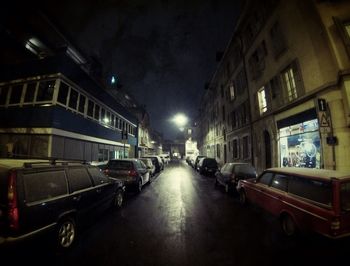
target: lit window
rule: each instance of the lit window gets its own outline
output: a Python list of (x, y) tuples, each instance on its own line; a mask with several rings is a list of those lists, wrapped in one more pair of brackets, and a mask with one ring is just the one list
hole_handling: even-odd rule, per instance
[(265, 87), (262, 87), (258, 92), (258, 98), (260, 114), (262, 114), (266, 112), (267, 110), (267, 103), (266, 98)]
[(286, 88), (288, 97), (288, 100), (291, 101), (297, 98), (297, 90), (295, 81), (295, 77), (293, 69), (290, 67), (284, 72), (282, 76), (284, 84)]

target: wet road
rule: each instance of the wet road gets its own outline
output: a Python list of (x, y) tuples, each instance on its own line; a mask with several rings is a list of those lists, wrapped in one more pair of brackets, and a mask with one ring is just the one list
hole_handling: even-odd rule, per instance
[[(146, 185), (140, 194), (128, 193), (125, 206), (120, 210), (107, 212), (89, 226), (81, 230), (77, 244), (72, 250), (66, 253), (59, 253), (48, 247), (44, 241), (39, 241), (11, 250), (5, 254), (0, 255), (2, 265), (9, 265), (20, 264), (25, 258), (26, 264), (37, 265), (222, 265), (348, 265), (348, 262), (340, 264), (341, 260), (349, 261), (348, 252), (350, 245), (349, 239), (337, 241), (330, 241), (320, 236), (308, 235), (292, 239), (286, 238), (279, 232), (278, 222), (258, 208), (240, 206), (236, 197), (225, 194), (224, 189), (214, 189), (214, 178), (201, 176), (183, 162), (172, 162), (150, 185)], [(12, 263), (3, 263), (5, 256)]]

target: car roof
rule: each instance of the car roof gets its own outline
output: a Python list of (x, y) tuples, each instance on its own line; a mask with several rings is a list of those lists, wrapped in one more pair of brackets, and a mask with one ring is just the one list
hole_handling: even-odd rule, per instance
[(54, 161), (58, 164), (55, 164), (53, 160), (41, 159), (0, 159), (0, 168), (5, 169), (20, 168), (25, 167), (25, 164), (32, 165), (30, 166), (45, 167), (49, 166), (62, 165), (58, 163), (71, 163), (70, 165), (74, 164), (78, 165), (82, 165), (82, 162), (73, 161), (65, 160), (56, 160)]
[(278, 173), (294, 174), (311, 177), (321, 178), (322, 179), (329, 180), (333, 178), (339, 179), (343, 179), (350, 178), (350, 171), (346, 171), (332, 170), (325, 169), (305, 168), (289, 167), (286, 167), (282, 168), (269, 168), (264, 171), (280, 172)]

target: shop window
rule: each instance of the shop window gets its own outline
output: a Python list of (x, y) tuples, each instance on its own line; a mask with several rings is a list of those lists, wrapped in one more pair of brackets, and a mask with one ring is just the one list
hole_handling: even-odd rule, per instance
[(36, 102), (43, 102), (52, 101), (54, 89), (55, 82), (54, 80), (52, 81), (41, 81), (39, 84), (37, 95)]
[(68, 106), (73, 109), (76, 110), (77, 106), (78, 96), (78, 92), (75, 90), (71, 88), (69, 98), (69, 104)]
[(67, 104), (67, 100), (68, 96), (69, 86), (63, 82), (60, 82), (60, 85), (58, 95), (57, 102), (61, 103), (61, 104), (65, 105)]
[(259, 106), (260, 114), (261, 115), (267, 111), (267, 105), (266, 96), (265, 87), (263, 87), (258, 91), (257, 95), (258, 93), (258, 102)]
[(21, 84), (22, 85), (18, 85), (12, 86), (11, 91), (10, 99), (9, 100), (9, 104), (19, 104), (21, 100), (23, 85)]
[(320, 168), (321, 162), (321, 144), (319, 132), (319, 127), (317, 119), (313, 119), (305, 122), (296, 124), (279, 129), (280, 139), (280, 157), (281, 167), (297, 167), (316, 168)]
[(26, 89), (25, 95), (24, 98), (24, 102), (26, 103), (30, 103), (34, 102), (35, 92), (37, 83), (28, 83)]

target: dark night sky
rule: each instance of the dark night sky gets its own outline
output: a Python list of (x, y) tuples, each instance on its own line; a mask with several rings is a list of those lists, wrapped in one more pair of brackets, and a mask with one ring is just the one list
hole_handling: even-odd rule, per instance
[(239, 9), (239, 0), (222, 1), (218, 0), (181, 0), (177, 1), (161, 0), (146, 1), (144, 0), (82, 1), (59, 1), (55, 4), (51, 1), (47, 1), (49, 6), (54, 7), (55, 16), (61, 26), (87, 54), (95, 55), (103, 64), (104, 70), (117, 75), (124, 89), (130, 92), (140, 104), (144, 104), (151, 117), (151, 127), (163, 133), (165, 138), (174, 138), (178, 131), (169, 120), (176, 112), (183, 112), (193, 119), (197, 114), (199, 100), (204, 91), (204, 83), (209, 81), (216, 68), (217, 64), (215, 56), (217, 51), (224, 50), (233, 32)]

